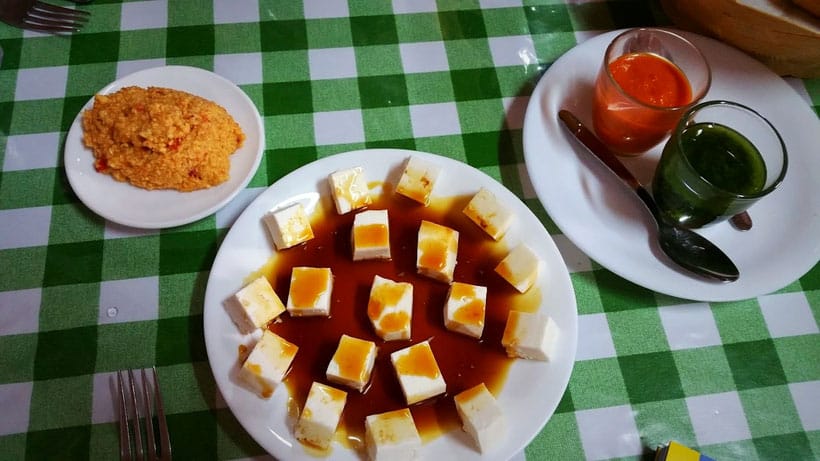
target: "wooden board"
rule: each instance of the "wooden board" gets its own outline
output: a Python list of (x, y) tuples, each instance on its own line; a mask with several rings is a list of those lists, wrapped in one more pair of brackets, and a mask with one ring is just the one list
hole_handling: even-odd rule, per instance
[[(760, 60), (780, 75), (804, 78), (820, 78), (820, 19), (789, 0), (660, 0), (664, 11), (680, 28), (714, 37), (738, 48)], [(818, 5), (818, 0), (807, 0), (808, 4)]]

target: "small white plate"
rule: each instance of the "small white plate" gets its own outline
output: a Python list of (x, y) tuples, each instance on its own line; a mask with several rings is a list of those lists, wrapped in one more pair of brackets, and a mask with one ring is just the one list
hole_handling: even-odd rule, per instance
[[(545, 263), (538, 282), (542, 297), (539, 309), (554, 318), (560, 329), (554, 360), (550, 362), (515, 360), (498, 399), (505, 413), (509, 429), (502, 446), (482, 457), (462, 431), (454, 431), (423, 445), (423, 459), (506, 459), (519, 452), (535, 437), (553, 413), (567, 386), (575, 357), (577, 338), (577, 313), (574, 293), (567, 269), (552, 239), (535, 215), (511, 192), (498, 182), (473, 167), (449, 158), (407, 150), (376, 149), (356, 151), (331, 156), (306, 165), (278, 181), (256, 198), (239, 217), (221, 245), (210, 273), (205, 297), (204, 314), (204, 332), (209, 360), (219, 389), (238, 420), (257, 442), (278, 459), (297, 460), (315, 460), (293, 437), (287, 418), (288, 393), (277, 390), (270, 400), (264, 400), (237, 384), (238, 345), (248, 343), (248, 338), (240, 334), (225, 310), (223, 302), (241, 288), (244, 279), (266, 263), (275, 250), (261, 220), (264, 213), (285, 203), (301, 201), (311, 213), (322, 199), (328, 197), (327, 175), (338, 169), (363, 166), (370, 181), (389, 181), (395, 171), (399, 171), (405, 159), (411, 155), (424, 158), (443, 167), (433, 194), (443, 197), (473, 194), (483, 185), (514, 211), (517, 221), (504, 237), (509, 246), (525, 241)], [(363, 454), (334, 445), (332, 459), (359, 460)]]
[[(537, 195), (556, 224), (571, 241), (596, 262), (629, 281), (658, 292), (686, 299), (706, 301), (725, 301), (745, 299), (778, 290), (803, 275), (817, 263), (820, 256), (820, 159), (817, 154), (820, 143), (820, 122), (799, 94), (782, 79), (763, 65), (737, 50), (712, 39), (689, 33), (681, 32), (701, 49), (712, 67), (712, 85), (704, 100), (726, 99), (742, 103), (757, 110), (774, 124), (785, 141), (789, 157), (788, 171), (782, 186), (748, 210), (755, 224), (749, 232), (739, 232), (725, 222), (699, 231), (728, 254), (740, 269), (740, 279), (732, 283), (711, 282), (690, 276), (665, 258), (656, 241), (657, 233), (651, 217), (635, 194), (578, 142), (557, 119), (559, 108), (569, 109), (591, 128), (592, 89), (606, 46), (620, 30), (589, 39), (563, 55), (544, 74), (533, 93), (525, 116), (523, 140), (526, 165)], [(650, 184), (663, 144), (641, 156), (623, 161), (643, 184)]]
[(246, 136), (243, 146), (232, 154), (229, 180), (215, 187), (191, 192), (181, 192), (174, 190), (147, 190), (113, 179), (110, 175), (98, 173), (93, 166), (93, 153), (82, 142), (82, 113), (93, 105), (93, 97), (82, 109), (71, 126), (65, 142), (65, 168), (70, 185), (81, 201), (93, 211), (107, 220), (130, 227), (156, 229), (183, 225), (210, 215), (225, 205), (248, 184), (258, 168), (264, 151), (265, 143), (263, 123), (255, 105), (241, 89), (228, 80), (212, 72), (193, 67), (179, 66), (164, 66), (136, 72), (117, 80), (100, 90), (98, 94), (109, 94), (128, 86), (171, 88), (203, 97), (224, 107), (241, 127)]

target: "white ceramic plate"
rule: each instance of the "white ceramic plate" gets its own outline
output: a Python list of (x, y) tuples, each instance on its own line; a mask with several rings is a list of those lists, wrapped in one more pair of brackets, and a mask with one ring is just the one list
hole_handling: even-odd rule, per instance
[[(276, 391), (271, 399), (263, 400), (237, 384), (237, 347), (249, 339), (240, 334), (225, 310), (223, 302), (241, 288), (244, 278), (262, 266), (275, 251), (260, 218), (265, 212), (288, 202), (300, 201), (312, 212), (320, 201), (328, 199), (327, 175), (338, 169), (364, 165), (369, 181), (389, 181), (401, 167), (406, 157), (413, 155), (428, 159), (443, 167), (433, 195), (444, 197), (476, 193), (481, 186), (489, 189), (515, 212), (517, 221), (505, 237), (510, 245), (524, 240), (546, 264), (537, 283), (543, 296), (539, 309), (554, 318), (561, 329), (554, 360), (550, 362), (518, 360), (513, 363), (498, 399), (505, 412), (509, 430), (502, 446), (484, 457), (488, 459), (507, 459), (525, 447), (537, 434), (553, 413), (568, 383), (575, 356), (577, 337), (577, 314), (574, 293), (566, 267), (553, 241), (540, 222), (518, 198), (502, 185), (480, 171), (460, 162), (444, 157), (407, 150), (380, 149), (357, 151), (331, 156), (306, 165), (278, 181), (256, 198), (239, 217), (221, 245), (211, 270), (205, 297), (204, 330), (209, 360), (219, 389), (238, 420), (259, 444), (280, 460), (315, 460), (294, 439), (287, 420), (287, 392)], [(467, 459), (480, 457), (463, 431), (454, 431), (423, 445), (424, 459)], [(363, 455), (335, 445), (332, 459), (361, 459)]]
[(241, 127), (246, 136), (243, 146), (231, 155), (230, 180), (215, 187), (191, 192), (180, 192), (173, 190), (147, 190), (117, 181), (109, 175), (96, 172), (93, 166), (93, 153), (82, 144), (82, 113), (93, 105), (93, 97), (82, 109), (71, 126), (65, 142), (65, 168), (70, 185), (81, 201), (93, 211), (107, 220), (123, 225), (140, 228), (166, 228), (190, 223), (214, 213), (227, 203), (249, 183), (260, 163), (265, 145), (264, 130), (261, 118), (254, 104), (242, 90), (230, 81), (214, 73), (199, 68), (182, 66), (164, 66), (136, 72), (117, 80), (100, 90), (98, 94), (109, 94), (127, 86), (147, 87), (152, 86), (171, 88), (197, 95), (215, 102), (225, 108)]
[[(754, 221), (753, 229), (744, 233), (736, 230), (728, 223), (717, 224), (700, 231), (727, 253), (740, 269), (739, 281), (724, 284), (691, 277), (668, 261), (657, 244), (654, 224), (638, 198), (565, 130), (555, 115), (560, 108), (571, 109), (586, 125), (591, 126), (592, 87), (607, 45), (619, 31), (614, 31), (585, 41), (562, 56), (546, 71), (533, 93), (525, 117), (523, 141), (527, 168), (537, 195), (556, 224), (571, 241), (594, 260), (625, 279), (652, 290), (681, 298), (705, 301), (724, 301), (750, 298), (777, 290), (799, 278), (816, 264), (820, 256), (820, 159), (817, 154), (820, 143), (820, 122), (799, 94), (782, 79), (758, 62), (739, 51), (714, 40), (694, 34), (681, 32), (703, 51), (711, 65), (713, 81), (705, 100), (724, 99), (740, 102), (757, 110), (775, 125), (786, 143), (789, 159), (787, 175), (781, 187), (748, 210)], [(662, 148), (658, 146), (641, 157), (624, 160), (628, 167), (645, 185), (650, 182)]]

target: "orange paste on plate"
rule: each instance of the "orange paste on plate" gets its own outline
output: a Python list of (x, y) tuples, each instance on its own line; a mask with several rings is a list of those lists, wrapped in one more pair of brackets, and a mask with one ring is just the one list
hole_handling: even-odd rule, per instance
[(191, 191), (215, 186), (229, 180), (230, 156), (243, 145), (245, 136), (240, 126), (223, 107), (209, 100), (182, 91), (157, 87), (125, 87), (114, 93), (95, 96), (93, 106), (82, 114), (83, 143), (93, 151), (95, 171), (110, 175), (118, 181), (125, 181), (144, 189), (175, 189), (181, 191)]

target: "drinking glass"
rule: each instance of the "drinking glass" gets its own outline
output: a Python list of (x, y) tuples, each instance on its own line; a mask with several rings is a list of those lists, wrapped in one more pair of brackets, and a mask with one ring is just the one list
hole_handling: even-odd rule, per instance
[[(703, 98), (711, 85), (711, 72), (707, 60), (698, 48), (687, 39), (673, 32), (652, 28), (639, 28), (626, 31), (617, 36), (607, 47), (595, 84), (593, 110), (593, 126), (600, 139), (619, 155), (633, 156), (640, 155), (667, 137), (683, 113)], [(630, 58), (633, 65), (627, 80), (627, 73), (617, 77), (612, 72), (620, 66), (628, 65)]]
[(689, 228), (697, 228), (719, 222), (745, 210), (770, 193), (783, 181), (787, 170), (788, 160), (786, 147), (777, 130), (766, 118), (747, 106), (729, 101), (708, 101), (695, 106), (683, 115), (665, 146), (654, 175), (652, 192), (663, 218)]

